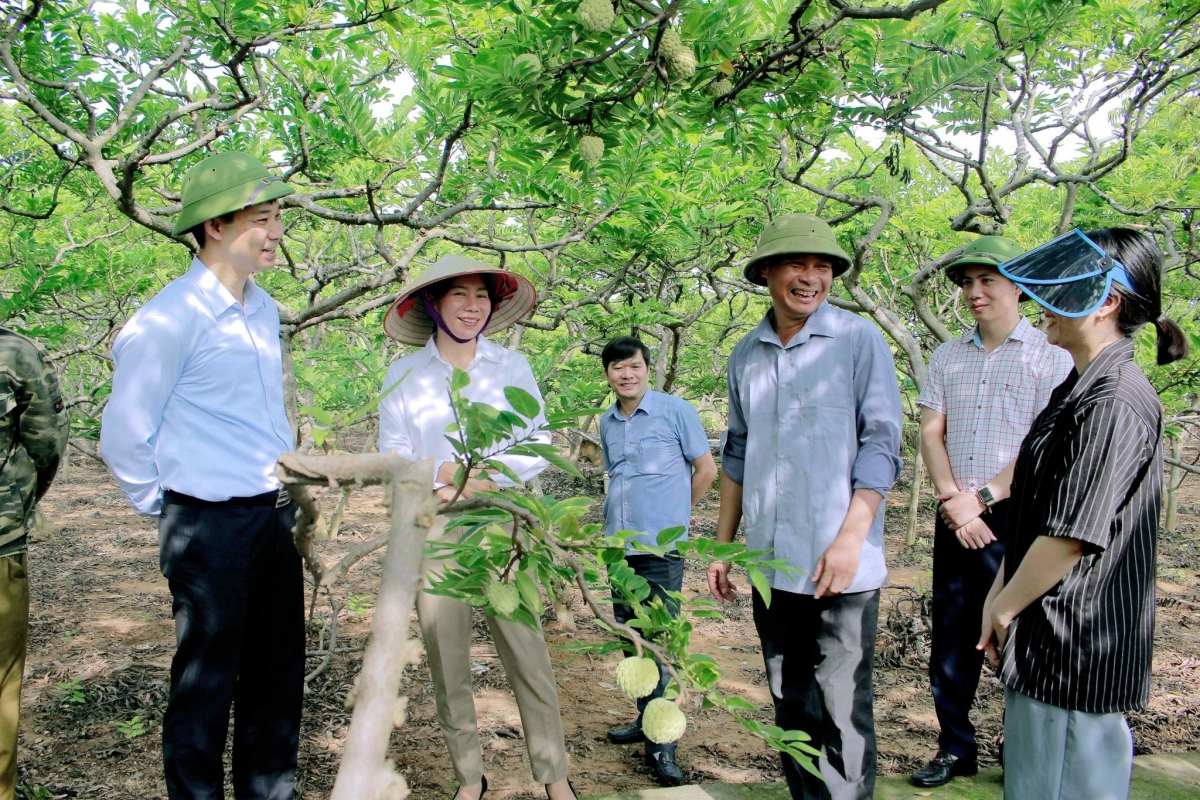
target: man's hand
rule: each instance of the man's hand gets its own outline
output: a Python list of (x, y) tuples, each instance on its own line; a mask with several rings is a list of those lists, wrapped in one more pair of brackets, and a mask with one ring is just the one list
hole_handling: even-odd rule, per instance
[(980, 516), (987, 509), (974, 493), (968, 492), (949, 492), (937, 496), (936, 500), (940, 503), (939, 512), (946, 524), (953, 530), (957, 530)]
[(975, 550), (986, 548), (991, 543), (996, 541), (994, 534), (982, 519), (977, 517), (962, 527), (954, 531), (962, 547)]
[(714, 598), (721, 602), (730, 602), (736, 599), (737, 591), (736, 585), (728, 579), (729, 564), (715, 560), (710, 565), (707, 572), (707, 579), (710, 592)]
[(812, 578), (818, 584), (814, 595), (817, 599), (827, 595), (839, 595), (848, 588), (857, 573), (862, 544), (861, 539), (851, 536), (839, 535), (820, 557)]

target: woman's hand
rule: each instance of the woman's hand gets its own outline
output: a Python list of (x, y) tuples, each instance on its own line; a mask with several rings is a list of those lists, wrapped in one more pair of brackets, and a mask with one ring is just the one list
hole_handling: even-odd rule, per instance
[(998, 667), (1001, 647), (998, 645), (991, 613), (991, 603), (987, 603), (983, 609), (981, 635), (976, 647), (977, 651), (982, 649), (989, 664), (994, 668)]
[(466, 482), (460, 495), (454, 485), (447, 485), (435, 490), (435, 494), (444, 504), (453, 501), (457, 494), (458, 499), (471, 499), (481, 492), (497, 491), (499, 487), (493, 481), (485, 479), (469, 478)]

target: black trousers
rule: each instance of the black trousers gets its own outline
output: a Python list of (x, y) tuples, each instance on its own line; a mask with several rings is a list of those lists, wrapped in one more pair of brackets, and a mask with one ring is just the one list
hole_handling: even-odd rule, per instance
[(305, 648), (302, 562), (293, 544), (294, 503), (275, 508), (266, 497), (210, 503), (167, 491), (159, 526), (160, 566), (172, 592), (177, 648), (171, 667), (171, 692), (163, 723), (163, 748), (166, 783), (170, 800), (221, 800), (225, 797), (222, 758), (227, 738), (231, 706), (236, 710), (232, 760), (234, 791), (237, 800), (292, 800), (302, 702)]
[(998, 539), (982, 550), (964, 548), (939, 515), (935, 524), (932, 590), (933, 594), (930, 672), (931, 686), (940, 727), (939, 748), (961, 758), (976, 758), (978, 749), (973, 725), (968, 718), (980, 678), (984, 654), (975, 647), (980, 636), (983, 607), (1004, 555), (1004, 544), (1007, 534), (1007, 501), (1000, 501), (981, 517)]
[[(659, 596), (673, 616), (678, 614), (679, 605), (676, 600), (667, 596), (666, 592), (681, 592), (685, 559), (675, 554), (660, 557), (652, 554), (627, 555), (626, 561), (634, 572), (649, 583), (651, 592), (647, 602)], [(659, 668), (660, 679), (659, 684), (652, 694), (637, 701), (638, 717), (637, 724), (640, 724), (642, 714), (649, 701), (662, 696), (670, 678), (666, 669), (660, 663)], [(625, 623), (634, 618), (633, 610), (626, 605), (613, 601), (613, 615), (618, 622)], [(650, 756), (658, 752), (675, 752), (678, 743), (657, 744), (646, 739), (645, 754)]]
[(879, 590), (819, 598), (774, 590), (769, 609), (755, 589), (753, 596), (754, 617), (762, 647), (768, 682), (776, 710), (775, 723), (784, 729), (804, 731), (811, 736), (810, 745), (826, 754), (816, 761), (821, 779), (803, 769), (790, 755), (781, 754), (782, 765), (792, 797), (807, 800), (869, 800), (874, 794), (877, 751), (873, 712), (873, 661), (880, 596)]

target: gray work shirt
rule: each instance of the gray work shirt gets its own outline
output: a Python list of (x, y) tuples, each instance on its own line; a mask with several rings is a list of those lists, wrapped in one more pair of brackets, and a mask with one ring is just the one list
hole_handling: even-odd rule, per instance
[[(743, 486), (743, 509), (747, 546), (753, 550), (773, 550), (775, 556), (803, 572), (798, 574), (770, 573), (773, 589), (813, 595), (816, 585), (811, 579), (821, 555), (837, 537), (855, 489), (866, 488), (885, 496), (899, 474), (902, 414), (894, 361), (883, 335), (869, 320), (824, 303), (810, 316), (802, 329), (784, 346), (773, 329), (771, 312), (735, 347), (728, 364), (729, 429), (721, 460), (726, 475)], [(886, 581), (883, 532), (884, 505), (880, 506), (864, 543), (856, 575), (846, 592), (858, 592), (879, 589)]]

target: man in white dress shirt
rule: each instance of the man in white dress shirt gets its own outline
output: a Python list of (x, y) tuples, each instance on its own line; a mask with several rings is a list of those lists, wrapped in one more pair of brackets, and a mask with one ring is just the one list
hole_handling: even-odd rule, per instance
[(130, 504), (138, 513), (159, 517), (160, 566), (172, 592), (177, 644), (171, 670), (171, 692), (162, 727), (165, 775), (170, 800), (214, 800), (224, 797), (223, 757), (232, 705), (238, 713), (233, 738), (233, 784), (238, 800), (291, 800), (297, 761), (305, 650), (301, 561), (292, 542), (293, 510), (273, 471), (278, 456), (295, 445), (285, 410), (278, 312), (273, 300), (250, 276), (274, 266), (282, 232), (279, 198), (295, 191), (248, 154), (229, 152), (209, 157), (190, 169), (182, 184), (182, 209), (174, 233), (192, 233), (201, 247), (188, 272), (165, 287), (129, 320), (115, 341), (112, 393), (102, 416), (101, 452)]

